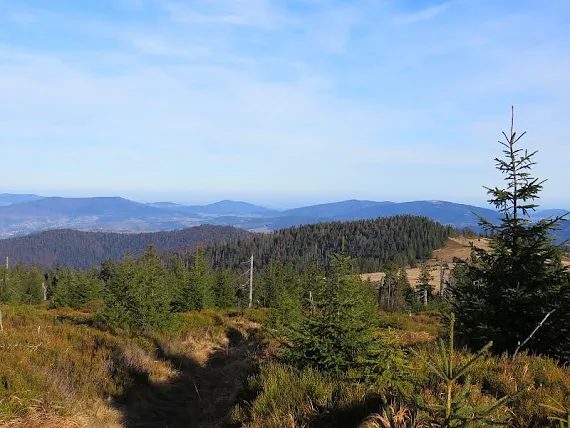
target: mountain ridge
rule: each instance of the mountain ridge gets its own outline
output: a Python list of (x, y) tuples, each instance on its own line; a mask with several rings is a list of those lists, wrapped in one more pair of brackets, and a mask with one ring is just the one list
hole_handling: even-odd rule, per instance
[[(122, 232), (151, 232), (183, 229), (204, 224), (236, 226), (251, 231), (272, 231), (290, 227), (338, 220), (342, 221), (361, 220), (398, 215), (419, 215), (458, 228), (468, 227), (479, 231), (478, 218), (474, 212), (494, 222), (499, 220), (499, 214), (489, 208), (438, 200), (425, 200), (402, 202), (362, 200), (354, 199), (306, 206), (285, 210), (276, 210), (242, 201), (224, 200), (206, 205), (184, 205), (171, 202), (160, 202), (142, 203), (119, 197), (66, 198), (62, 197), (44, 197), (32, 195), (5, 194), (4, 202), (11, 204), (2, 206), (2, 195), (0, 195), (0, 238), (22, 236), (44, 230), (60, 229), (91, 230), (100, 230)], [(532, 221), (538, 220), (552, 214), (559, 214), (565, 210), (550, 209), (533, 212)], [(561, 228), (559, 239), (570, 239), (568, 228)]]
[(42, 199), (44, 197), (33, 194), (22, 194), (0, 193), (0, 206), (7, 206), (20, 203), (25, 202)]

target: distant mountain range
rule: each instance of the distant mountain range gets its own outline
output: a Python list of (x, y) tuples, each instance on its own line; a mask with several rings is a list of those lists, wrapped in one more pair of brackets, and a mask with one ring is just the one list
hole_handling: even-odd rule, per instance
[(0, 194), (0, 206), (5, 206), (20, 203), (33, 201), (38, 200), (43, 198), (37, 195), (29, 194)]
[[(0, 194), (0, 238), (19, 236), (50, 229), (67, 229), (124, 232), (143, 232), (177, 230), (204, 224), (234, 226), (251, 231), (272, 231), (293, 226), (338, 220), (344, 221), (369, 219), (404, 214), (425, 216), (433, 220), (459, 228), (468, 227), (478, 229), (478, 219), (475, 213), (495, 222), (500, 216), (491, 209), (443, 201), (418, 201), (399, 203), (384, 201), (352, 200), (308, 206), (282, 211), (274, 210), (245, 202), (225, 200), (208, 205), (198, 206), (181, 205), (170, 202), (141, 203), (117, 197), (76, 198), (44, 197), (36, 195)], [(533, 221), (564, 212), (564, 210), (546, 210), (533, 213)], [(558, 236), (562, 239), (570, 238), (570, 228), (564, 225)]]

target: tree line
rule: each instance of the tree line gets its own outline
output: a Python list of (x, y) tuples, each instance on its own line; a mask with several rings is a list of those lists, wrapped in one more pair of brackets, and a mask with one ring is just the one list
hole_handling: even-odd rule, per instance
[(51, 230), (21, 237), (0, 240), (0, 261), (8, 257), (14, 262), (23, 262), (29, 264), (37, 264), (44, 268), (54, 269), (57, 265), (69, 266), (81, 269), (86, 269), (99, 266), (107, 259), (117, 261), (129, 254), (139, 258), (151, 244), (158, 252), (175, 251), (193, 251), (200, 246), (206, 246), (216, 242), (227, 242), (252, 234), (245, 230), (229, 226), (202, 225), (186, 229), (162, 232), (142, 233), (89, 232), (74, 230)]
[[(390, 260), (415, 263), (419, 257), (428, 257), (432, 250), (442, 245), (452, 230), (422, 217), (398, 216), (370, 221), (310, 225), (281, 231), (275, 234), (250, 236), (231, 242), (222, 242), (191, 252), (161, 253), (151, 246), (139, 257), (128, 255), (117, 261), (107, 260), (97, 267), (82, 269), (59, 265), (52, 269), (42, 270), (38, 264), (29, 265), (19, 262), (12, 266), (4, 266), (0, 272), (0, 303), (20, 304), (38, 304), (45, 300), (52, 307), (88, 308), (102, 313), (110, 324), (138, 329), (167, 327), (172, 314), (186, 311), (219, 308), (242, 308), (249, 305), (249, 265), (243, 263), (251, 252), (256, 254), (253, 281), (253, 306), (274, 308), (292, 301), (301, 302), (316, 293), (315, 284), (330, 272), (329, 260), (343, 241), (346, 255), (366, 255), (364, 263), (355, 257), (351, 266), (353, 275), (364, 269), (379, 269)], [(312, 248), (318, 249), (307, 256), (304, 252)]]
[(247, 236), (232, 242), (219, 242), (207, 247), (206, 251), (215, 266), (236, 268), (253, 253), (259, 266), (264, 266), (274, 260), (280, 260), (287, 264), (292, 264), (297, 268), (312, 264), (328, 266), (332, 255), (341, 252), (341, 238), (346, 237), (346, 254), (354, 259), (358, 270), (363, 273), (381, 271), (387, 263), (393, 262), (399, 265), (409, 265), (430, 257), (433, 250), (442, 247), (447, 239), (454, 231), (452, 227), (442, 225), (425, 217), (405, 215), (400, 215), (372, 220), (320, 223), (284, 229), (268, 234), (256, 234)]

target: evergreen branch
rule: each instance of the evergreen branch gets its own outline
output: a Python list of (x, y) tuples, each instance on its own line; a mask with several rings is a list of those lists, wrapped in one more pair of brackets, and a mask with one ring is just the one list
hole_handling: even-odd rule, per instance
[(494, 342), (490, 341), (480, 350), (479, 350), (473, 358), (458, 370), (459, 371), (455, 374), (454, 379), (458, 379), (459, 378), (479, 359), (490, 349)]

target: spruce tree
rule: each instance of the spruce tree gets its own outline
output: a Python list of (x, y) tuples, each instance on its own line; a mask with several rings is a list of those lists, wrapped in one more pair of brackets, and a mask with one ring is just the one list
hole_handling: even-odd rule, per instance
[(25, 304), (40, 304), (43, 300), (43, 289), (42, 285), (45, 280), (44, 275), (40, 267), (34, 264), (26, 273), (26, 279), (23, 285), (21, 292), (21, 302)]
[(174, 312), (182, 312), (189, 309), (189, 303), (186, 298), (186, 291), (189, 286), (190, 288), (190, 274), (187, 268), (184, 260), (180, 257), (176, 257), (170, 264), (168, 269), (169, 283), (169, 287), (171, 291), (172, 299), (172, 307)]
[(104, 296), (105, 308), (103, 314), (105, 321), (110, 325), (114, 327), (128, 327), (131, 323), (134, 317), (133, 302), (130, 296), (132, 287), (134, 287), (137, 275), (137, 267), (135, 259), (130, 255), (128, 255), (113, 266), (112, 273), (108, 279), (106, 284)]
[(155, 250), (150, 246), (140, 259), (138, 263), (137, 276), (130, 293), (133, 305), (133, 318), (130, 324), (142, 330), (151, 329), (159, 329), (167, 327), (171, 320), (170, 314), (171, 310), (171, 297), (169, 291), (166, 273), (163, 264)]
[(300, 367), (310, 366), (328, 373), (341, 374), (350, 369), (361, 369), (373, 363), (378, 347), (378, 341), (374, 339), (373, 332), (377, 316), (375, 292), (370, 288), (356, 275), (351, 275), (350, 268), (351, 259), (344, 254), (332, 255), (332, 269), (322, 295), (315, 297), (314, 308), (303, 317), (300, 327), (291, 333), (289, 339), (291, 347), (287, 355), (288, 360)]
[(194, 263), (190, 271), (189, 280), (187, 285), (183, 291), (183, 310), (197, 310), (210, 309), (214, 307), (214, 299), (213, 292), (214, 278), (209, 260), (207, 259), (203, 249), (199, 248), (196, 252), (194, 258)]
[(0, 266), (0, 304), (4, 304), (8, 303), (11, 299), (11, 294), (9, 274), (9, 269), (2, 263)]
[(298, 327), (302, 314), (303, 305), (302, 300), (301, 279), (291, 265), (281, 266), (280, 275), (277, 280), (280, 285), (276, 288), (275, 307), (270, 313), (268, 323), (269, 326), (287, 336), (289, 328)]
[(109, 280), (105, 292), (105, 309), (103, 315), (104, 319), (112, 326), (130, 328), (136, 331), (160, 330), (169, 326), (171, 321), (171, 298), (168, 288), (168, 281), (164, 267), (159, 257), (152, 247), (149, 247), (143, 256), (137, 261), (128, 256), (114, 267), (112, 276)]
[(417, 288), (422, 291), (423, 299), (423, 304), (427, 306), (428, 299), (431, 298), (432, 292), (432, 288), (430, 283), (433, 279), (433, 276), (431, 274), (426, 262), (422, 262), (420, 265), (420, 274), (417, 280)]
[(519, 148), (518, 144), (524, 133), (517, 136), (512, 119), (510, 134), (503, 133), (505, 141), (499, 141), (503, 148), (504, 157), (495, 159), (497, 168), (505, 177), (505, 187), (486, 188), (490, 197), (489, 201), (501, 214), (500, 222), (496, 225), (481, 217), (480, 224), (490, 236), (491, 251), (486, 251), (472, 246), (472, 257), (456, 272), (460, 273), (453, 288), (453, 304), (457, 319), (457, 329), (465, 341), (474, 348), (480, 348), (491, 339), (494, 343), (493, 348), (495, 352), (514, 352), (520, 342), (525, 340), (550, 311), (554, 311), (526, 346), (531, 351), (570, 360), (570, 318), (567, 313), (570, 303), (570, 284), (569, 275), (561, 262), (562, 250), (554, 241), (552, 232), (564, 218), (559, 216), (552, 217), (536, 222), (531, 221), (529, 214), (537, 208), (536, 200), (545, 183), (531, 175), (535, 153)]
[(263, 304), (264, 307), (277, 307), (278, 303), (278, 298), (283, 284), (284, 266), (282, 262), (278, 260), (271, 260), (264, 268), (261, 275), (262, 279), (262, 287), (258, 296)]
[(52, 289), (53, 291), (51, 301), (51, 305), (54, 307), (72, 307), (73, 297), (73, 287), (74, 289), (72, 274), (73, 276), (71, 269), (58, 266), (54, 278), (54, 285)]
[(215, 308), (226, 309), (236, 307), (237, 302), (236, 293), (236, 287), (234, 278), (232, 272), (226, 268), (222, 268), (217, 271), (213, 290)]
[(411, 285), (405, 268), (401, 266), (398, 276), (398, 287), (403, 290), (406, 307), (406, 310), (411, 313), (412, 312), (420, 312), (423, 308), (420, 299), (415, 288)]
[(398, 267), (393, 263), (388, 263), (384, 270), (385, 276), (383, 280), (378, 289), (378, 304), (380, 309), (386, 311), (394, 311), (394, 296), (397, 283)]

